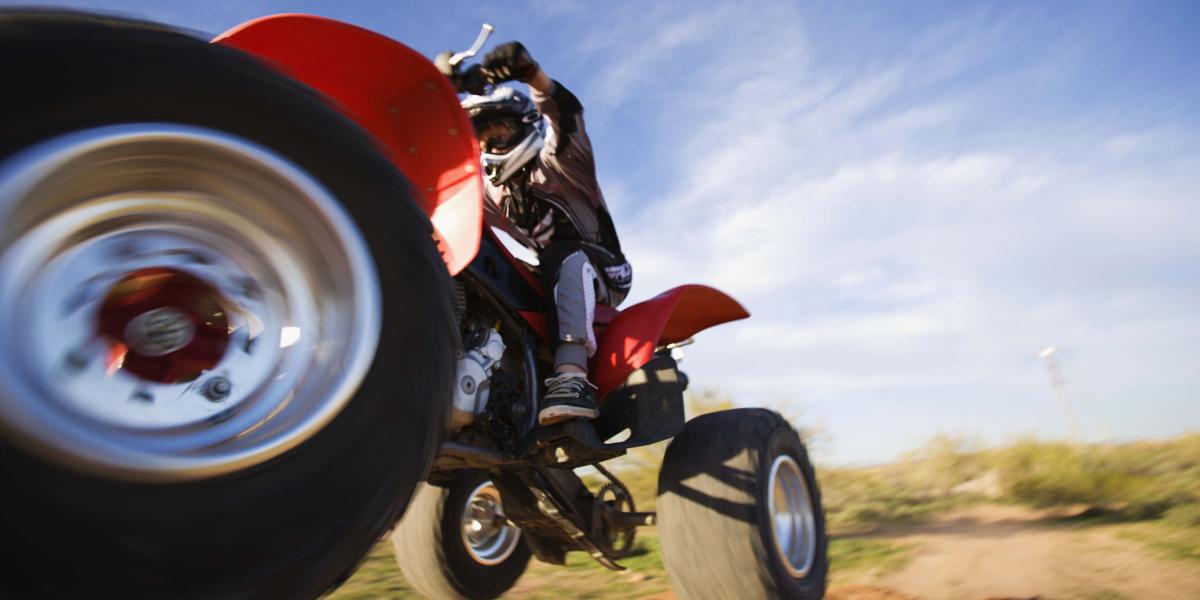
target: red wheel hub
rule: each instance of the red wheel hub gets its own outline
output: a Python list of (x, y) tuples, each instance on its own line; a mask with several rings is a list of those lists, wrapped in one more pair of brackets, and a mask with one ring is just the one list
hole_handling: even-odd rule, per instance
[(123, 369), (145, 380), (163, 383), (172, 383), (192, 380), (216, 366), (224, 355), (230, 340), (229, 322), (225, 307), (229, 305), (214, 287), (192, 275), (171, 268), (147, 268), (128, 273), (109, 290), (100, 308), (98, 319), (98, 331), (110, 342), (109, 371)]

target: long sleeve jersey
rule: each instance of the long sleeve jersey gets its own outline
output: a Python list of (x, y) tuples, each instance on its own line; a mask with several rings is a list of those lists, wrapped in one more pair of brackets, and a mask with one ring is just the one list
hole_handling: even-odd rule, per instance
[(609, 254), (612, 262), (625, 263), (619, 241), (596, 176), (593, 148), (586, 131), (581, 102), (564, 86), (555, 80), (551, 93), (547, 94), (531, 89), (531, 99), (548, 124), (544, 145), (538, 157), (521, 173), (500, 185), (484, 182), (487, 196), (513, 224), (523, 231), (540, 249), (556, 241), (584, 242)]

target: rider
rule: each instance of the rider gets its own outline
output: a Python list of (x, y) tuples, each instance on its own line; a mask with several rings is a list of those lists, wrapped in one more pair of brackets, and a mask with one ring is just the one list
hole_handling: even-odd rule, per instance
[(597, 302), (615, 307), (625, 298), (631, 285), (632, 271), (622, 251), (596, 177), (594, 155), (585, 129), (580, 101), (562, 84), (550, 79), (518, 41), (502, 44), (484, 58), (483, 69), (493, 83), (517, 80), (529, 84), (531, 98), (510, 87), (498, 86), (488, 95), (466, 97), (461, 104), (472, 119), (482, 156), (487, 199), (525, 236), (538, 254), (542, 281), (552, 306), (550, 329), (556, 334), (555, 375), (545, 382), (547, 387), (538, 422), (548, 425), (576, 417), (595, 418), (598, 414), (595, 387), (587, 379), (587, 359), (597, 350), (593, 327), (594, 309)]

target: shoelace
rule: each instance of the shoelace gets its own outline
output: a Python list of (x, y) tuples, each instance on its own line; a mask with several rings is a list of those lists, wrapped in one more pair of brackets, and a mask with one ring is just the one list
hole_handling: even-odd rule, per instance
[(545, 384), (550, 392), (547, 393), (547, 398), (554, 397), (578, 397), (583, 390), (585, 385), (595, 387), (583, 376), (571, 373), (566, 374), (561, 374), (545, 380)]

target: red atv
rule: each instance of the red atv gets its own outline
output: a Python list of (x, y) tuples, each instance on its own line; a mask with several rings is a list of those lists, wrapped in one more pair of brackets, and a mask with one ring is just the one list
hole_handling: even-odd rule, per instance
[[(451, 81), (429, 60), (395, 41), (347, 24), (298, 14), (267, 17), (236, 27), (210, 44), (155, 24), (79, 14), (5, 11), (0, 25), (0, 303), (0, 532), (5, 542), (0, 597), (312, 598), (341, 581), (408, 506), (394, 537), (397, 558), (413, 586), (433, 598), (484, 598), (505, 593), (534, 557), (559, 565), (570, 551), (583, 551), (612, 570), (631, 551), (635, 528), (656, 523), (673, 588), (685, 598), (819, 598), (827, 571), (823, 512), (812, 467), (797, 433), (778, 414), (757, 408), (708, 414), (685, 424), (682, 393), (688, 384), (670, 350), (709, 326), (749, 316), (736, 301), (712, 287), (686, 285), (595, 320), (599, 344), (591, 372), (603, 402), (599, 419), (537, 426), (541, 378), (550, 368), (543, 295), (533, 266), (513, 258), (503, 220), (485, 210), (477, 147)], [(659, 479), (657, 512), (638, 512), (628, 491), (601, 463), (634, 447), (672, 438)], [(572, 469), (592, 464), (609, 482), (591, 490)], [(452, 58), (455, 79), (479, 73), (461, 66), (471, 51)]]

